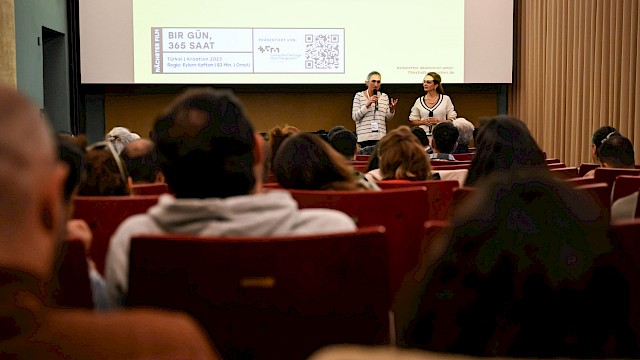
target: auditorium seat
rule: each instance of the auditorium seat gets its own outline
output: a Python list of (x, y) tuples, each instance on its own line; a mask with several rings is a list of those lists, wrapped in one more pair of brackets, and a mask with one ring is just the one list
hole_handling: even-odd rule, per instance
[(358, 161), (364, 161), (368, 162), (370, 158), (370, 155), (356, 155), (355, 160)]
[(169, 189), (167, 183), (153, 183), (149, 184), (135, 184), (131, 185), (131, 193), (134, 195), (160, 195), (165, 193), (169, 193)]
[(432, 180), (418, 181), (396, 180), (387, 180), (375, 183), (384, 191), (392, 189), (399, 189), (411, 187), (422, 186), (427, 188), (429, 203), (429, 210), (426, 219), (446, 219), (450, 211), (453, 198), (453, 192), (455, 188), (459, 187), (459, 182), (455, 180)]
[(556, 168), (550, 168), (552, 174), (557, 177), (563, 179), (567, 179), (574, 178), (578, 177), (578, 168), (576, 167), (560, 167)]
[(387, 240), (383, 227), (367, 227), (351, 233), (284, 237), (251, 237), (245, 238), (203, 237), (171, 234), (134, 237), (131, 242), (128, 306), (150, 306), (188, 311), (201, 322), (224, 359), (303, 359), (322, 346), (336, 343), (381, 344), (389, 343), (389, 320), (390, 298), (388, 286)]
[(456, 163), (448, 164), (440, 162), (436, 162), (438, 163), (431, 163), (431, 168), (432, 172), (434, 172), (438, 170), (456, 170), (469, 169), (470, 165), (471, 164), (454, 164)]
[(548, 163), (547, 166), (550, 169), (566, 168), (566, 164), (559, 162), (555, 163)]
[(158, 195), (143, 195), (138, 196), (77, 196), (73, 198), (74, 208), (73, 218), (86, 220), (93, 234), (93, 242), (89, 253), (96, 265), (97, 270), (103, 274), (106, 254), (110, 238), (122, 221), (132, 215), (146, 212), (148, 208), (156, 204), (158, 200)]
[(630, 195), (635, 192), (639, 191), (640, 187), (640, 176), (621, 175), (616, 177), (612, 191), (611, 201), (612, 203), (621, 198)]
[(592, 177), (578, 177), (574, 178), (570, 178), (565, 180), (572, 185), (576, 186), (590, 184), (596, 183), (595, 179)]
[(612, 222), (610, 226), (610, 235), (612, 243), (620, 250), (624, 253), (629, 254), (637, 265), (640, 266), (640, 218), (637, 217), (630, 220), (621, 220)]
[(603, 216), (610, 218), (611, 198), (611, 187), (607, 183), (601, 182), (596, 183), (581, 185), (576, 186), (575, 189), (581, 191), (585, 191), (592, 196), (592, 197), (601, 207), (604, 211)]
[(474, 153), (461, 153), (459, 154), (453, 154), (454, 158), (458, 161), (472, 161), (475, 155)]
[(557, 158), (547, 158), (549, 159), (545, 159), (547, 165), (548, 164), (561, 163), (561, 161)]
[(603, 182), (608, 183), (609, 187), (613, 187), (613, 184), (617, 176), (624, 175), (636, 176), (640, 175), (640, 169), (631, 169), (609, 168), (595, 168), (594, 178), (596, 182)]
[(300, 208), (327, 208), (339, 210), (353, 218), (358, 227), (381, 225), (385, 227), (390, 241), (389, 255), (391, 291), (395, 292), (400, 286), (402, 279), (417, 263), (424, 222), (431, 218), (431, 211), (446, 205), (446, 212), (450, 205), (452, 189), (448, 191), (444, 190), (442, 194), (437, 194), (437, 186), (406, 187), (379, 191), (324, 191), (302, 190), (289, 190), (293, 197), (298, 203)]
[(590, 171), (596, 168), (600, 167), (600, 164), (592, 163), (582, 163), (579, 167), (579, 172), (578, 176), (582, 177), (583, 176)]
[(454, 190), (452, 196), (452, 204), (450, 214), (453, 215), (458, 207), (462, 205), (469, 197), (473, 195), (475, 191), (475, 187), (459, 187)]

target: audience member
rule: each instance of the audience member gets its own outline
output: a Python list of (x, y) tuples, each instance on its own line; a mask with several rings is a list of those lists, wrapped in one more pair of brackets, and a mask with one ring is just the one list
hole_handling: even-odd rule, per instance
[(155, 150), (155, 146), (152, 141), (145, 139), (139, 139), (131, 142), (127, 144), (121, 154), (122, 159), (133, 184), (148, 184), (158, 182), (164, 182), (162, 174), (158, 171), (157, 164), (157, 156)]
[[(597, 153), (601, 165), (606, 168), (612, 168), (635, 169), (635, 156), (633, 146), (630, 140), (617, 133), (603, 140), (601, 146), (598, 148)], [(638, 192), (636, 191), (630, 195), (620, 198), (613, 203), (611, 209), (611, 220), (629, 220), (635, 218), (636, 211), (638, 200)]]
[(127, 144), (133, 141), (138, 140), (141, 138), (138, 134), (132, 132), (128, 129), (124, 127), (115, 127), (106, 134), (105, 140), (112, 143), (117, 153), (121, 154)]
[(434, 153), (430, 155), (430, 159), (446, 160), (455, 161), (456, 159), (451, 155), (455, 148), (456, 148), (459, 131), (452, 122), (443, 122), (438, 124), (433, 128), (431, 145), (433, 149)]
[(331, 128), (327, 134), (327, 140), (330, 140), (333, 135), (339, 131), (348, 130), (347, 128), (341, 125), (336, 125)]
[(565, 358), (635, 357), (639, 355), (635, 331), (638, 319), (634, 311), (638, 281), (637, 270), (626, 254), (613, 253), (607, 237), (608, 222), (593, 200), (547, 173), (532, 169), (520, 168), (509, 171), (497, 171), (485, 177), (473, 196), (453, 219), (453, 231), (443, 257), (436, 265), (414, 277), (420, 280), (424, 275), (423, 290), (415, 301), (417, 311), (403, 338), (407, 345), (435, 351), (481, 356)]
[(379, 164), (379, 169), (368, 172), (366, 176), (370, 181), (393, 180), (405, 180), (416, 181), (432, 179), (430, 164), (428, 157), (422, 146), (413, 134), (408, 126), (400, 126), (387, 134), (380, 142), (378, 150)]
[(116, 150), (113, 144), (107, 141), (103, 141), (92, 145), (87, 148), (86, 179), (79, 185), (78, 195), (85, 196), (121, 196), (130, 194), (128, 179), (129, 176), (125, 165)]
[(457, 145), (452, 154), (470, 153), (469, 146), (470, 143), (473, 138), (473, 134), (475, 129), (474, 124), (464, 118), (457, 118), (453, 120), (453, 125), (459, 130), (459, 135), (457, 141)]
[(68, 175), (64, 184), (63, 199), (63, 203), (66, 215), (66, 239), (81, 240), (84, 246), (87, 256), (88, 272), (91, 285), (93, 304), (97, 310), (105, 310), (108, 306), (108, 300), (106, 294), (106, 286), (103, 278), (97, 270), (94, 261), (88, 256), (93, 240), (93, 234), (88, 224), (83, 219), (72, 219), (74, 208), (72, 200), (72, 196), (77, 194), (78, 188), (86, 176), (85, 163), (85, 154), (82, 150), (71, 137), (63, 136), (58, 136), (58, 151), (59, 159), (68, 165)]
[(273, 161), (274, 173), (279, 184), (283, 187), (289, 189), (324, 190), (349, 190), (368, 189), (369, 187), (365, 180), (359, 181), (354, 170), (346, 163), (344, 157), (316, 135), (309, 133), (300, 133), (286, 139), (281, 146)]
[(231, 236), (269, 236), (352, 231), (357, 228), (352, 219), (344, 213), (328, 209), (306, 209), (300, 210), (288, 191), (280, 190), (262, 192), (262, 172), (264, 168), (264, 145), (262, 137), (255, 132), (240, 102), (231, 92), (206, 88), (188, 89), (176, 98), (156, 121), (151, 134), (158, 153), (158, 164), (165, 177), (168, 187), (175, 196), (167, 194), (161, 196), (157, 205), (149, 209), (147, 213), (130, 217), (121, 224), (111, 239), (107, 255), (105, 271), (108, 293), (114, 305), (121, 305), (128, 288), (129, 249), (132, 233), (160, 234), (166, 232), (202, 235)]
[(357, 139), (356, 135), (352, 132), (348, 130), (343, 130), (333, 133), (329, 138), (329, 143), (335, 150), (346, 158), (346, 160), (354, 160), (358, 149)]
[(534, 168), (542, 172), (548, 171), (544, 155), (526, 126), (521, 120), (510, 116), (502, 115), (494, 117), (480, 119), (478, 134), (476, 138), (476, 154), (470, 166), (465, 186), (475, 186), (479, 179), (497, 170), (515, 170), (521, 168)]
[(268, 160), (267, 162), (269, 166), (268, 170), (273, 173), (273, 159), (282, 143), (285, 139), (292, 135), (301, 132), (298, 128), (289, 125), (285, 125), (284, 127), (277, 126), (273, 128), (269, 131), (269, 138), (268, 155), (267, 153)]
[(180, 358), (211, 359), (216, 357), (206, 336), (195, 322), (187, 316), (176, 312), (168, 313), (155, 310), (131, 310), (98, 315), (86, 310), (61, 309), (50, 306), (51, 294), (46, 293), (44, 284), (52, 275), (52, 267), (64, 233), (63, 186), (67, 170), (56, 158), (52, 134), (45, 124), (38, 108), (12, 89), (0, 87), (0, 127), (3, 133), (13, 135), (0, 138), (0, 165), (2, 169), (0, 179), (0, 298), (0, 357), (22, 359), (91, 359), (95, 358), (126, 359)]
[(597, 150), (605, 139), (609, 136), (619, 132), (615, 128), (611, 126), (605, 125), (596, 130), (592, 135), (591, 152), (592, 161), (595, 163), (599, 163), (597, 154)]
[(419, 126), (414, 126), (411, 130), (414, 135), (419, 141), (424, 148), (426, 152), (427, 153), (432, 155), (433, 151), (430, 145), (430, 141), (428, 136), (423, 128)]

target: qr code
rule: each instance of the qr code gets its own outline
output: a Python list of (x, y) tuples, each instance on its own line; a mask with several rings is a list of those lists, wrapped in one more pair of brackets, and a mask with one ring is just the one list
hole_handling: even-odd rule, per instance
[(321, 34), (317, 35), (307, 34), (305, 37), (306, 48), (305, 49), (305, 69), (338, 69), (340, 65), (340, 36), (336, 34), (329, 34), (331, 35)]

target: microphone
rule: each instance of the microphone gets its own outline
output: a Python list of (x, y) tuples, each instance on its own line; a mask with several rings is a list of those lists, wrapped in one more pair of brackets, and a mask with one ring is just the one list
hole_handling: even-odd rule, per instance
[[(373, 95), (376, 96), (377, 96), (378, 92), (378, 90), (376, 89), (373, 90)], [(376, 101), (375, 104), (375, 111), (378, 111), (378, 101)]]

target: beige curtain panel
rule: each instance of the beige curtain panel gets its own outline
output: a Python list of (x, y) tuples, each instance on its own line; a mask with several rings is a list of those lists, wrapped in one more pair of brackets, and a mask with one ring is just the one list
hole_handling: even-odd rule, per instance
[(559, 158), (570, 166), (576, 166), (583, 162), (591, 162), (589, 150), (591, 135), (601, 125), (612, 125), (633, 142), (636, 155), (636, 164), (640, 164), (640, 33), (639, 29), (640, 15), (638, 0), (515, 0), (515, 70), (509, 98), (509, 112), (526, 122), (539, 144), (549, 156)]

